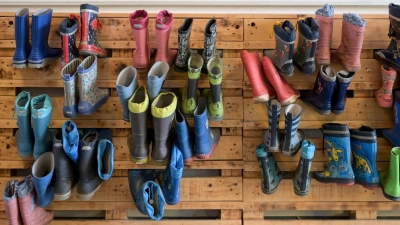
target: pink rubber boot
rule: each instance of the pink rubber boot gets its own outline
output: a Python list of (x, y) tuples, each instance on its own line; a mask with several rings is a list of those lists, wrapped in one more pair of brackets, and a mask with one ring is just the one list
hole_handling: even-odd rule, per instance
[(394, 82), (396, 78), (396, 70), (391, 67), (387, 65), (382, 65), (381, 67), (381, 71), (383, 82), (383, 86), (379, 89), (374, 91), (374, 95), (377, 102), (379, 106), (386, 108), (388, 108), (392, 107), (393, 103), (393, 99), (392, 90)]
[(17, 180), (13, 179), (8, 182), (5, 187), (3, 194), (3, 199), (4, 207), (8, 221), (8, 225), (23, 225), (20, 215), (18, 203), (17, 194), (16, 190), (18, 182)]
[(317, 64), (322, 65), (329, 65), (330, 63), (331, 45), (332, 41), (333, 25), (333, 16), (326, 16), (318, 14), (316, 14), (316, 18), (318, 23), (319, 31), (319, 39), (318, 37), (316, 52), (315, 56)]
[(158, 14), (156, 18), (156, 33), (157, 51), (156, 55), (155, 62), (160, 61), (162, 61), (167, 62), (170, 66), (173, 63), (177, 55), (177, 50), (175, 49), (173, 50), (168, 47), (169, 38), (172, 25), (174, 20), (173, 18), (173, 14), (166, 10), (161, 10)]
[(136, 43), (136, 48), (133, 52), (133, 66), (137, 69), (143, 70), (149, 67), (150, 61), (150, 57), (153, 51), (150, 47), (148, 39), (149, 39), (148, 26), (148, 19), (149, 21), (148, 13), (144, 10), (137, 10), (132, 13), (129, 17), (133, 33)]

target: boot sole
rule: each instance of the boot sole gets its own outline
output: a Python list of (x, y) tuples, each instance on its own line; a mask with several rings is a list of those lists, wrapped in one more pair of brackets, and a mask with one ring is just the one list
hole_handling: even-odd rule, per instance
[(270, 191), (262, 189), (261, 187), (261, 189), (264, 194), (270, 195), (276, 192), (277, 189), (282, 179), (278, 182), (278, 183), (275, 188)]
[(293, 63), (303, 75), (309, 76), (314, 74), (316, 65), (315, 66), (315, 61), (314, 64), (313, 68), (312, 68), (308, 70), (304, 70), (298, 63), (293, 60)]
[(29, 60), (24, 60), (26, 61), (16, 62), (14, 60), (13, 64), (13, 68), (19, 68), (17, 69), (25, 68), (27, 67), (28, 61)]
[(87, 44), (80, 44), (79, 47), (79, 53), (81, 56), (85, 56), (96, 55), (99, 57), (106, 57), (107, 54), (105, 50), (96, 46)]
[(131, 162), (135, 164), (144, 164), (148, 162), (148, 157), (142, 158), (136, 158), (131, 156), (130, 159)]
[[(284, 151), (282, 148), (281, 154), (288, 157), (292, 157), (292, 156), (296, 155), (301, 148), (301, 144), (300, 144), (298, 149), (290, 153), (289, 151)], [(304, 131), (303, 131), (299, 129), (297, 130), (297, 134), (299, 138), (299, 142), (301, 143), (306, 138), (305, 135)]]
[(184, 164), (190, 164), (192, 161), (193, 163), (194, 157), (190, 157), (192, 158), (184, 159)]
[(224, 116), (216, 118), (211, 117), (211, 115), (208, 111), (207, 109), (208, 119), (214, 122), (219, 122), (223, 120)]
[(156, 160), (152, 158), (151, 157), (151, 161), (153, 165), (162, 166), (164, 166), (168, 165), (170, 158), (166, 159), (168, 160), (159, 161), (161, 160)]
[(355, 180), (355, 184), (361, 185), (362, 186), (366, 189), (371, 190), (376, 190), (381, 189), (380, 183), (370, 183), (363, 181), (359, 180)]
[(94, 113), (99, 108), (109, 99), (109, 96), (107, 96), (100, 101), (95, 104), (96, 106), (91, 107), (90, 109), (85, 111), (81, 110), (80, 111), (78, 106), (78, 113), (84, 115), (90, 115)]
[(61, 195), (55, 194), (54, 193), (54, 197), (53, 200), (56, 201), (63, 201), (69, 199), (71, 196), (72, 188), (68, 193), (64, 194), (59, 194)]
[(345, 110), (339, 110), (341, 111), (335, 110), (331, 110), (331, 112), (337, 115), (342, 115), (344, 111)]
[(84, 201), (88, 201), (93, 198), (95, 194), (100, 188), (104, 182), (104, 180), (94, 191), (88, 194), (83, 194), (77, 193), (77, 196), (79, 200)]
[[(384, 197), (390, 200), (394, 201), (398, 201), (400, 198), (400, 197), (395, 197), (385, 193), (385, 191), (381, 192), (383, 193)], [(383, 188), (382, 189), (383, 191)]]
[(205, 155), (206, 154), (196, 154), (196, 158), (199, 159), (209, 159), (215, 148), (218, 144), (218, 141), (217, 143), (213, 145), (211, 150), (209, 154)]
[(298, 196), (304, 196), (308, 195), (309, 191), (299, 191), (296, 189), (294, 189), (294, 193)]
[(58, 59), (56, 58), (45, 58), (42, 60), (34, 61), (32, 60), (28, 60), (28, 67), (31, 68), (42, 68), (46, 66), (50, 63)]
[(335, 184), (343, 186), (351, 186), (355, 184), (355, 180), (353, 179), (335, 178), (321, 178), (315, 177), (316, 180), (321, 183), (330, 184)]
[(331, 109), (327, 110), (320, 110), (313, 106), (312, 104), (305, 101), (303, 101), (305, 104), (314, 109), (314, 111), (315, 111), (321, 115), (329, 115), (331, 111)]

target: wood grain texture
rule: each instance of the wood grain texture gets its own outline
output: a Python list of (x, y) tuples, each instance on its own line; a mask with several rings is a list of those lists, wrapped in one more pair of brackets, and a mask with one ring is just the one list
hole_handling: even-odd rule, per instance
[(398, 223), (398, 221), (396, 220), (342, 220), (245, 220), (243, 224), (244, 225), (278, 225), (282, 224), (289, 225), (335, 225), (339, 224), (348, 225), (394, 225)]

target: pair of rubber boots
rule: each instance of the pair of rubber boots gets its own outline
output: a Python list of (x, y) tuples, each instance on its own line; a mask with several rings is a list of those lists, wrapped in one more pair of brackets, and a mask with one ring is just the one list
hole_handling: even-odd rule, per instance
[(8, 182), (5, 186), (3, 193), (3, 201), (4, 207), (9, 225), (47, 225), (53, 220), (54, 216), (54, 211), (46, 211), (35, 203), (35, 197), (36, 193), (32, 178), (33, 177), (29, 176), (24, 178), (20, 181), (13, 179)]
[[(61, 71), (61, 75), (64, 88), (64, 100), (63, 115), (67, 118), (75, 118), (78, 114), (87, 115), (91, 115), (107, 101), (109, 97), (109, 90), (98, 88), (97, 83), (97, 58), (94, 54), (85, 58), (83, 61), (79, 59), (75, 59), (66, 64)], [(77, 84), (79, 88), (77, 92)]]
[[(202, 96), (208, 99), (207, 106), (208, 114), (210, 120), (215, 121), (221, 121), (224, 117), (223, 96), (222, 83), (223, 63), (220, 57), (217, 55), (209, 59), (207, 65), (208, 76), (210, 84), (211, 89), (206, 89), (202, 91)], [(193, 118), (195, 109), (197, 108), (198, 102), (198, 98), (200, 97), (200, 93), (197, 88), (201, 73), (202, 67), (204, 63), (203, 57), (196, 53), (192, 53), (189, 59), (188, 64), (188, 79), (185, 87), (181, 88), (179, 92), (181, 99), (180, 105), (181, 111), (185, 117), (189, 118)]]
[(279, 74), (271, 59), (265, 56), (263, 57), (261, 62), (257, 52), (250, 53), (245, 50), (241, 50), (241, 59), (248, 78), (252, 87), (253, 99), (255, 103), (263, 103), (268, 101), (273, 98), (277, 98), (282, 105), (288, 105), (294, 103), (301, 94), (295, 89), (282, 77)]
[(17, 124), (19, 128), (16, 133), (15, 136), (18, 153), (21, 158), (28, 158), (33, 154), (34, 158), (36, 159), (46, 152), (51, 151), (52, 145), (52, 141), (53, 135), (57, 132), (48, 128), (51, 122), (53, 109), (52, 100), (48, 95), (44, 94), (31, 98), (30, 93), (25, 91), (23, 91), (17, 96), (14, 107), (14, 111), (17, 115)]
[(32, 14), (32, 16), (31, 45), (29, 41), (29, 8), (24, 8), (17, 11), (15, 15), (15, 37), (16, 47), (13, 59), (13, 68), (25, 68), (27, 65), (31, 68), (40, 68), (45, 67), (48, 63), (57, 59), (60, 53), (59, 49), (50, 48), (48, 42), (48, 38), (50, 31), (52, 15), (53, 10), (47, 8), (39, 10)]
[(291, 104), (286, 107), (285, 112), (285, 127), (284, 134), (281, 134), (279, 127), (279, 123), (281, 108), (281, 104), (276, 100), (274, 99), (267, 102), (268, 115), (269, 129), (264, 133), (263, 137), (264, 147), (267, 152), (277, 152), (280, 150), (283, 155), (288, 156), (293, 156), (297, 153), (301, 146), (301, 142), (305, 139), (305, 135), (303, 131), (298, 129), (302, 114), (302, 109), (300, 105), (295, 104)]
[[(188, 68), (189, 62), (189, 58), (194, 54), (191, 54), (190, 45), (190, 37), (192, 28), (193, 18), (186, 18), (183, 23), (178, 29), (178, 51), (177, 58), (175, 62), (175, 71), (180, 72), (185, 72), (190, 71), (190, 65)], [(211, 58), (215, 56), (216, 52), (216, 19), (210, 19), (205, 27), (204, 34), (204, 49), (202, 54), (203, 62), (201, 70), (201, 73), (207, 74), (209, 72), (208, 67), (208, 63)]]
[(305, 103), (311, 107), (318, 113), (322, 115), (328, 115), (331, 111), (335, 114), (339, 115), (343, 113), (345, 108), (346, 100), (346, 92), (350, 83), (353, 78), (355, 74), (354, 72), (348, 72), (341, 70), (336, 73), (332, 67), (325, 65), (321, 65), (320, 69), (317, 76), (312, 90), (302, 94), (301, 98), (303, 101)]
[[(357, 129), (351, 129), (349, 132), (347, 125), (332, 123), (327, 123), (322, 125), (322, 129), (324, 141), (324, 145), (328, 150), (328, 164), (327, 169), (323, 172), (315, 172), (314, 175), (315, 179), (323, 183), (335, 183), (346, 186), (353, 185), (354, 183), (362, 185), (366, 189), (374, 190), (380, 188), (376, 159), (377, 155), (377, 138), (375, 130), (366, 126), (362, 126)], [(353, 161), (351, 165), (351, 154), (353, 154)]]
[[(99, 18), (99, 7), (94, 5), (88, 4), (80, 4), (80, 17), (73, 14), (71, 14), (69, 18), (62, 20), (59, 26), (59, 29), (61, 38), (62, 54), (60, 66), (61, 69), (70, 62), (75, 59), (79, 58), (79, 55), (84, 56), (96, 55), (98, 57), (106, 57), (107, 53), (105, 49), (98, 43), (97, 36), (97, 31), (102, 29), (102, 25)], [(79, 49), (76, 45), (76, 35), (80, 33), (80, 40)]]
[(287, 20), (283, 22), (278, 21), (274, 23), (271, 32), (271, 39), (272, 37), (272, 31), (275, 36), (275, 50), (265, 50), (263, 54), (271, 59), (276, 67), (280, 75), (287, 76), (292, 76), (294, 73), (294, 64), (304, 75), (310, 75), (314, 73), (315, 69), (315, 63), (314, 58), (316, 51), (317, 43), (319, 36), (319, 27), (312, 17), (305, 18), (298, 19), (297, 25), (299, 32), (299, 37), (296, 50), (294, 47), (296, 36), (295, 29), (291, 22)]

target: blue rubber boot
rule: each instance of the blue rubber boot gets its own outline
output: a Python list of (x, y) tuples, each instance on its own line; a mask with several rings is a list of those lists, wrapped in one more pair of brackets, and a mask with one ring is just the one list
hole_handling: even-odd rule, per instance
[(54, 197), (54, 183), (55, 179), (53, 178), (53, 174), (55, 165), (54, 156), (52, 152), (46, 152), (40, 157), (35, 161), (32, 167), (32, 172), (33, 182), (35, 187), (36, 193), (36, 204), (40, 207), (45, 207), (49, 206), (52, 202)]
[(328, 154), (329, 160), (327, 169), (323, 172), (314, 172), (314, 178), (318, 181), (322, 183), (336, 183), (340, 185), (349, 186), (355, 184), (355, 179), (353, 171), (351, 165), (351, 158), (350, 135), (349, 130), (347, 125), (334, 123), (327, 123), (322, 125), (322, 130), (324, 138), (324, 145), (328, 150)]
[(294, 189), (294, 193), (299, 196), (307, 196), (310, 188), (311, 180), (310, 172), (315, 151), (315, 145), (309, 140), (304, 140), (302, 143), (302, 150), (300, 160), (297, 168), (294, 173), (293, 180)]
[(133, 199), (137, 207), (139, 212), (150, 217), (151, 219), (156, 220), (161, 220), (164, 214), (165, 200), (161, 188), (155, 181), (154, 175), (152, 170), (146, 170), (141, 169), (137, 170), (128, 170), (128, 180), (131, 193)]
[(382, 133), (383, 135), (393, 146), (400, 147), (400, 116), (399, 112), (400, 106), (400, 91), (396, 91), (394, 95), (395, 100), (394, 107), (394, 117), (395, 123), (393, 128), (389, 129), (382, 130)]
[(177, 107), (175, 117), (175, 129), (178, 148), (181, 152), (183, 159), (184, 163), (187, 164), (192, 162), (194, 158), (194, 133), (190, 128), (185, 118), (181, 112), (180, 107)]
[(83, 62), (79, 59), (74, 59), (68, 63), (63, 67), (61, 71), (61, 75), (63, 83), (64, 91), (64, 100), (63, 113), (64, 117), (69, 118), (74, 118), (77, 116), (78, 112), (77, 108), (76, 81), (78, 76), (77, 73), (77, 67)]
[(353, 78), (355, 74), (356, 73), (350, 73), (343, 70), (342, 70), (337, 73), (336, 83), (336, 87), (332, 96), (331, 103), (331, 111), (335, 114), (341, 115), (343, 112), (345, 108), (346, 100), (346, 92), (350, 83)]
[(23, 8), (19, 10), (18, 10), (15, 15), (15, 37), (16, 47), (15, 52), (13, 58), (13, 67), (16, 68), (25, 68), (28, 62), (28, 58), (31, 50), (31, 46), (29, 42), (29, 9), (27, 8)]
[(60, 49), (50, 48), (48, 42), (48, 38), (50, 31), (52, 15), (53, 9), (41, 9), (32, 15), (32, 33), (31, 31), (32, 39), (32, 48), (30, 54), (28, 58), (28, 66), (31, 68), (40, 68), (45, 67), (48, 63), (57, 59), (60, 53)]
[(71, 13), (70, 18), (69, 18), (62, 20), (59, 26), (60, 33), (61, 39), (62, 54), (60, 64), (60, 69), (61, 69), (70, 62), (75, 59), (79, 58), (79, 51), (77, 47), (76, 46), (76, 37), (79, 25), (79, 18)]
[(147, 88), (150, 101), (151, 102), (154, 100), (161, 90), (168, 74), (170, 68), (167, 62), (161, 61), (159, 61), (154, 63), (154, 64), (151, 68), (148, 73)]
[(286, 107), (285, 112), (285, 133), (283, 141), (281, 146), (281, 153), (286, 156), (292, 156), (296, 155), (298, 151), (301, 147), (301, 142), (305, 139), (305, 135), (303, 131), (302, 130), (298, 130), (298, 128), (301, 118), (302, 113), (302, 109), (300, 105), (296, 104), (291, 104)]
[(377, 169), (377, 138), (375, 130), (367, 126), (362, 126), (359, 128), (350, 130), (350, 136), (351, 148), (353, 153), (353, 157), (352, 168), (354, 172), (355, 178), (355, 183), (362, 185), (365, 189), (375, 190), (380, 188), (380, 184), (379, 177)]
[(16, 132), (15, 136), (18, 153), (22, 158), (26, 158), (32, 156), (34, 142), (31, 124), (31, 107), (30, 102), (31, 104), (30, 92), (23, 91), (18, 95), (14, 105), (14, 109), (17, 114), (18, 119), (17, 124), (19, 128)]
[(331, 110), (331, 101), (334, 90), (336, 78), (336, 74), (334, 70), (330, 66), (322, 65), (316, 79), (314, 86), (312, 90), (306, 93), (301, 95), (302, 101), (314, 109), (318, 114), (325, 115), (330, 114)]
[(62, 131), (62, 140), (63, 148), (68, 157), (74, 162), (75, 166), (78, 166), (78, 149), (80, 137), (79, 139), (79, 133), (76, 125), (71, 121), (67, 121), (63, 124)]
[(264, 145), (263, 143), (259, 145), (258, 145), (255, 151), (262, 175), (261, 184), (261, 188), (263, 193), (266, 194), (273, 194), (276, 190), (283, 177), (283, 173), (280, 170), (274, 158), (272, 153), (268, 152), (265, 151)]
[(112, 175), (114, 167), (114, 147), (112, 141), (107, 139), (101, 139), (98, 145), (97, 159), (98, 163), (98, 174), (102, 180), (108, 180)]
[(195, 152), (196, 158), (203, 159), (207, 159), (211, 156), (220, 139), (220, 132), (218, 128), (210, 128), (208, 121), (207, 112), (207, 99), (204, 97), (200, 97), (198, 100), (198, 105), (194, 112), (195, 136)]
[(52, 104), (52, 100), (47, 94), (43, 94), (32, 98), (31, 103), (31, 108), (33, 129), (35, 140), (33, 151), (34, 158), (36, 159), (46, 152), (51, 151), (53, 142), (53, 136), (58, 132), (55, 130), (50, 131), (48, 127), (51, 123), (53, 109)]
[(128, 104), (129, 98), (133, 95), (134, 91), (138, 88), (138, 84), (137, 71), (135, 67), (131, 66), (124, 68), (119, 74), (117, 78), (116, 84), (116, 88), (120, 102), (122, 106), (123, 112), (123, 119), (128, 122), (130, 121), (129, 111)]
[(97, 57), (94, 55), (86, 57), (78, 67), (78, 80), (79, 94), (78, 113), (85, 115), (90, 115), (93, 113), (107, 101), (109, 97), (109, 89), (102, 89), (98, 88), (97, 83)]

